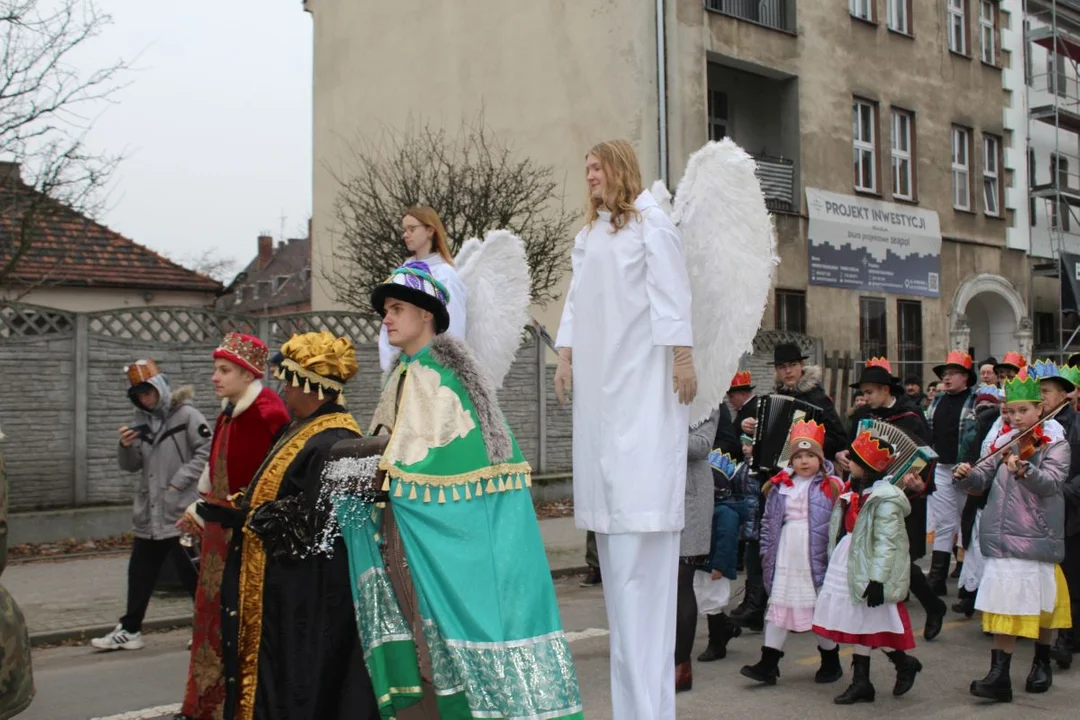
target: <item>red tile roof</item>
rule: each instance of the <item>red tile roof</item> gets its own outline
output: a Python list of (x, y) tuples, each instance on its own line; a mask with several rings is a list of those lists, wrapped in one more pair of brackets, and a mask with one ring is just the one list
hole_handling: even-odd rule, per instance
[(43, 283), (55, 286), (100, 287), (190, 291), (212, 293), (222, 290), (221, 283), (184, 267), (61, 204), (46, 198), (14, 175), (0, 183), (0, 272), (8, 264), (21, 233), (20, 225), (27, 211), (33, 204), (41, 218), (33, 223), (31, 247), (18, 261), (11, 275), (5, 282), (9, 284), (30, 284)]

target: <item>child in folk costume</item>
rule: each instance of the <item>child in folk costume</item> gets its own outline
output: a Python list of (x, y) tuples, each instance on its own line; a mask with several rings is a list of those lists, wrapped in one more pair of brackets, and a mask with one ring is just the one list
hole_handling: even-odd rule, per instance
[(980, 527), (980, 545), (986, 564), (974, 606), (983, 613), (983, 630), (994, 635), (991, 670), (984, 679), (972, 681), (970, 691), (974, 696), (1002, 702), (1012, 701), (1010, 667), (1017, 636), (1036, 640), (1034, 661), (1025, 686), (1029, 693), (1045, 693), (1053, 683), (1049, 652), (1054, 629), (1071, 627), (1069, 592), (1059, 564), (1064, 556), (1064, 502), (1062, 489), (1070, 466), (1070, 449), (1058, 424), (1052, 421), (1041, 422), (1042, 402), (1039, 382), (1023, 370), (1004, 385), (1009, 431), (997, 439), (995, 447), (1004, 449), (1002, 454), (974, 465), (962, 462), (954, 469), (957, 485), (965, 490), (988, 493)]
[(862, 431), (851, 444), (849, 454), (851, 479), (849, 491), (843, 494), (832, 515), (829, 530), (831, 554), (828, 570), (814, 612), (814, 632), (837, 643), (855, 644), (852, 685), (833, 701), (841, 705), (875, 701), (875, 689), (869, 678), (871, 649), (883, 648), (898, 672), (893, 694), (898, 697), (910, 690), (922, 665), (917, 659), (906, 654), (915, 644), (909, 617), (903, 601), (909, 590), (910, 560), (905, 521), (912, 508), (904, 490), (894, 484), (886, 473), (895, 456), (891, 444), (867, 431)]
[[(812, 629), (815, 604), (827, 567), (829, 518), (843, 487), (842, 481), (832, 475), (833, 465), (824, 459), (825, 426), (814, 422), (798, 421), (789, 434), (790, 466), (773, 477), (763, 488), (766, 503), (760, 531), (760, 543), (764, 578), (769, 601), (765, 619), (765, 637), (760, 662), (741, 668), (741, 675), (774, 686), (779, 675), (778, 664), (783, 655), (782, 649), (789, 632), (806, 632)], [(815, 683), (835, 683), (843, 675), (836, 642), (822, 637), (818, 644), (822, 663), (815, 676)]]

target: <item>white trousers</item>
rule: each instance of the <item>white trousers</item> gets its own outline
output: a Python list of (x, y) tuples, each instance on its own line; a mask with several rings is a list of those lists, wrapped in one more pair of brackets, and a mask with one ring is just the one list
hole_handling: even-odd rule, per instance
[(680, 532), (657, 532), (612, 535), (596, 534), (610, 634), (610, 650), (612, 710), (614, 720), (675, 720), (674, 661), (678, 560)]
[(955, 544), (954, 537), (959, 530), (962, 511), (966, 500), (966, 493), (955, 486), (953, 479), (953, 472), (955, 465), (937, 464), (935, 474), (935, 491), (928, 496), (928, 531), (934, 531), (933, 550), (952, 553)]

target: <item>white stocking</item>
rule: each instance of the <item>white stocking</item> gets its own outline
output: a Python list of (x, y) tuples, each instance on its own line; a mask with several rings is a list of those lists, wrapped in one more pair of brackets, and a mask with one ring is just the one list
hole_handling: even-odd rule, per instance
[(765, 633), (764, 646), (777, 650), (782, 650), (789, 632), (787, 629), (777, 626), (770, 622), (766, 622), (765, 627)]
[(837, 649), (838, 645), (836, 642), (831, 639), (826, 638), (818, 636), (818, 645), (819, 649), (826, 651), (831, 651)]
[(854, 654), (860, 656), (864, 656), (869, 657), (871, 654), (872, 648), (862, 645), (855, 645), (854, 648)]

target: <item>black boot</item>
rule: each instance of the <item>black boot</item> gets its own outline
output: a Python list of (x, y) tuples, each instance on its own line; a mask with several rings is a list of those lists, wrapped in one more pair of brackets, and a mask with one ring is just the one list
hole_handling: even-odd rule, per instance
[(957, 597), (959, 601), (952, 605), (953, 612), (964, 615), (969, 619), (975, 614), (975, 601), (977, 592), (969, 592), (964, 587), (959, 587)]
[(917, 675), (923, 668), (921, 662), (916, 658), (907, 654), (903, 651), (895, 651), (886, 653), (896, 669), (896, 679), (893, 690), (893, 695), (897, 697), (904, 695), (913, 687)]
[(764, 617), (766, 601), (766, 595), (763, 582), (748, 577), (743, 600), (740, 604), (730, 615), (730, 620), (741, 628), (761, 633), (764, 627)]
[(1036, 643), (1035, 648), (1035, 653), (1031, 669), (1026, 682), (1026, 693), (1046, 693), (1052, 685), (1052, 667), (1050, 661), (1050, 646)]
[(1067, 637), (1067, 631), (1059, 631), (1058, 635), (1050, 651), (1050, 656), (1056, 663), (1059, 669), (1064, 670), (1070, 669), (1072, 662), (1072, 649)]
[(931, 568), (928, 576), (928, 580), (933, 591), (939, 597), (948, 595), (947, 583), (947, 579), (951, 557), (950, 553), (943, 551), (933, 551), (932, 556)]
[(783, 652), (775, 649), (762, 646), (761, 658), (757, 664), (744, 666), (740, 671), (743, 676), (768, 685), (775, 685), (780, 673), (778, 667), (779, 660), (784, 656)]
[(840, 705), (849, 705), (862, 702), (875, 702), (875, 689), (870, 680), (869, 674), (870, 666), (870, 656), (855, 655), (852, 662), (853, 670), (853, 677), (852, 684), (840, 695), (834, 699), (834, 703)]
[(952, 573), (948, 576), (952, 579), (956, 579), (958, 580), (962, 571), (963, 561), (958, 559)]
[(940, 634), (943, 627), (943, 623), (948, 611), (948, 606), (937, 597), (939, 606), (926, 609), (927, 616), (924, 628), (924, 637), (927, 641), (931, 641), (937, 638)]
[(821, 660), (820, 666), (815, 675), (815, 683), (822, 684), (826, 684), (839, 681), (843, 676), (842, 668), (839, 657), (839, 647), (830, 650), (826, 650), (819, 647), (819, 652)]
[(981, 680), (974, 680), (970, 686), (970, 693), (977, 697), (993, 700), (997, 702), (1012, 702), (1013, 696), (1010, 673), (1012, 655), (1002, 650), (993, 649), (992, 654), (992, 664), (989, 673)]
[(709, 662), (724, 659), (727, 653), (727, 645), (730, 640), (741, 635), (742, 629), (733, 623), (724, 613), (707, 616), (709, 635), (709, 640), (707, 648), (698, 658), (698, 662)]

